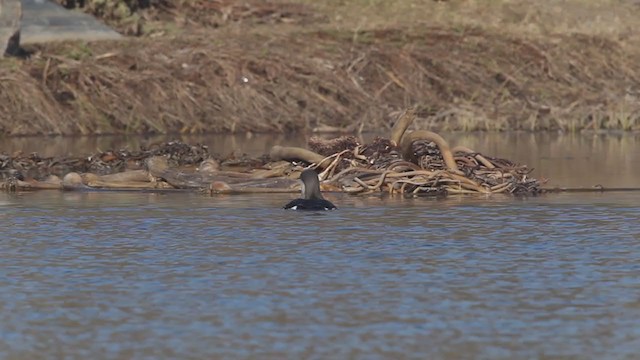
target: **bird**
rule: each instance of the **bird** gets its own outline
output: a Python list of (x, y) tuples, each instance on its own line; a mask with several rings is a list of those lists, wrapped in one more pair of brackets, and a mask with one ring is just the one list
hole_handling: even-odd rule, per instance
[(312, 169), (307, 169), (301, 172), (300, 177), (302, 184), (301, 190), (302, 198), (294, 199), (284, 206), (284, 209), (293, 210), (334, 210), (338, 208), (329, 201), (323, 198), (320, 189), (320, 184), (318, 174)]

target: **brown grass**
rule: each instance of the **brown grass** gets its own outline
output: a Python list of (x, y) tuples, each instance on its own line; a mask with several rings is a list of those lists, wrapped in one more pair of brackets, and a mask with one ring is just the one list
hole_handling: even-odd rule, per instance
[(168, 30), (200, 28), (216, 29), (231, 24), (243, 22), (254, 25), (261, 24), (302, 24), (307, 25), (324, 21), (326, 17), (305, 4), (278, 0), (273, 1), (255, 0), (238, 1), (234, 0), (82, 0), (54, 0), (69, 9), (78, 9), (97, 17), (123, 34), (137, 36), (146, 36), (163, 34)]
[[(593, 27), (578, 34), (565, 29), (574, 23), (570, 15), (561, 21), (552, 10), (533, 5), (538, 21), (515, 2), (499, 1), (483, 7), (472, 1), (442, 4), (420, 1), (389, 2), (360, 0), (343, 5), (328, 0), (316, 6), (315, 15), (302, 2), (283, 24), (264, 23), (262, 14), (282, 14), (285, 10), (271, 11), (279, 2), (268, 2), (265, 10), (253, 9), (246, 23), (215, 28), (203, 20), (183, 22), (179, 31), (170, 33), (168, 24), (150, 35), (119, 42), (50, 44), (33, 48), (35, 53), (29, 60), (4, 60), (0, 68), (0, 133), (11, 135), (42, 134), (90, 134), (158, 132), (288, 132), (294, 130), (360, 129), (377, 131), (389, 129), (398, 112), (409, 106), (418, 105), (418, 128), (440, 130), (522, 130), (640, 129), (639, 75), (637, 71), (640, 55), (635, 38), (625, 29), (626, 18), (618, 18), (618, 28)], [(428, 16), (436, 25), (427, 25), (410, 10), (413, 3), (433, 8)], [(188, 7), (156, 14), (173, 14), (174, 18), (205, 2), (187, 1)], [(545, 31), (530, 25), (539, 23), (548, 17)], [(349, 7), (362, 3), (360, 15)], [(329, 9), (342, 11), (339, 20)], [(404, 25), (395, 25), (404, 13)], [(511, 14), (519, 8), (524, 15)]]

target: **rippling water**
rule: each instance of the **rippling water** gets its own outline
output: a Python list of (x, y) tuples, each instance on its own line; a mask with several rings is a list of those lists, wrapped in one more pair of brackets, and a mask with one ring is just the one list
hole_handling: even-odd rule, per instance
[(341, 209), (325, 213), (303, 213), (280, 210), (290, 195), (211, 197), (191, 194), (77, 193), (43, 192), (14, 195), (0, 193), (0, 358), (139, 359), (163, 358), (374, 359), (557, 358), (638, 359), (640, 346), (640, 193), (564, 194), (522, 199), (502, 197), (452, 197), (444, 200), (330, 196)]

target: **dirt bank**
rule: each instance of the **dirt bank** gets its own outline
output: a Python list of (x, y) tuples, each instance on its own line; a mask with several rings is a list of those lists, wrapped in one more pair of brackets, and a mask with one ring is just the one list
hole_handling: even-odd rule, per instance
[[(450, 26), (420, 23), (372, 25), (361, 31), (331, 23), (330, 17), (301, 4), (292, 11), (291, 4), (270, 3), (270, 13), (252, 12), (241, 25), (220, 26), (234, 17), (233, 12), (218, 14), (224, 23), (206, 22), (216, 17), (191, 17), (180, 31), (167, 27), (119, 42), (49, 44), (31, 48), (33, 55), (28, 59), (4, 59), (0, 65), (0, 135), (57, 134), (88, 134), (166, 132), (286, 132), (294, 130), (388, 130), (401, 110), (413, 104), (418, 106), (417, 128), (443, 130), (523, 130), (640, 129), (640, 86), (638, 70), (640, 51), (626, 34), (554, 32), (541, 35), (523, 31), (501, 31), (500, 27), (456, 23)], [(156, 8), (153, 23), (172, 13), (171, 24), (177, 24), (176, 10), (160, 12)]]

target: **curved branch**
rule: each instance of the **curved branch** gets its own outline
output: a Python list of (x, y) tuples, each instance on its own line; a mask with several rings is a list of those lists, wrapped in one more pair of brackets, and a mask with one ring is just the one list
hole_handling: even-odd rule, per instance
[(270, 155), (271, 159), (275, 161), (282, 160), (301, 160), (305, 161), (309, 163), (314, 163), (323, 168), (330, 164), (322, 161), (326, 158), (325, 157), (312, 151), (305, 149), (297, 147), (285, 147), (276, 145), (271, 148)]
[(414, 155), (412, 146), (415, 141), (424, 140), (434, 142), (439, 148), (444, 160), (445, 164), (450, 171), (457, 173), (461, 173), (458, 168), (448, 143), (439, 135), (433, 132), (424, 130), (417, 130), (406, 134), (402, 139), (401, 146), (403, 157), (407, 161), (418, 162)]
[(417, 108), (413, 107), (408, 109), (402, 114), (394, 125), (391, 132), (391, 137), (390, 139), (393, 145), (398, 146), (400, 142), (408, 127), (412, 124), (416, 117), (416, 109)]

